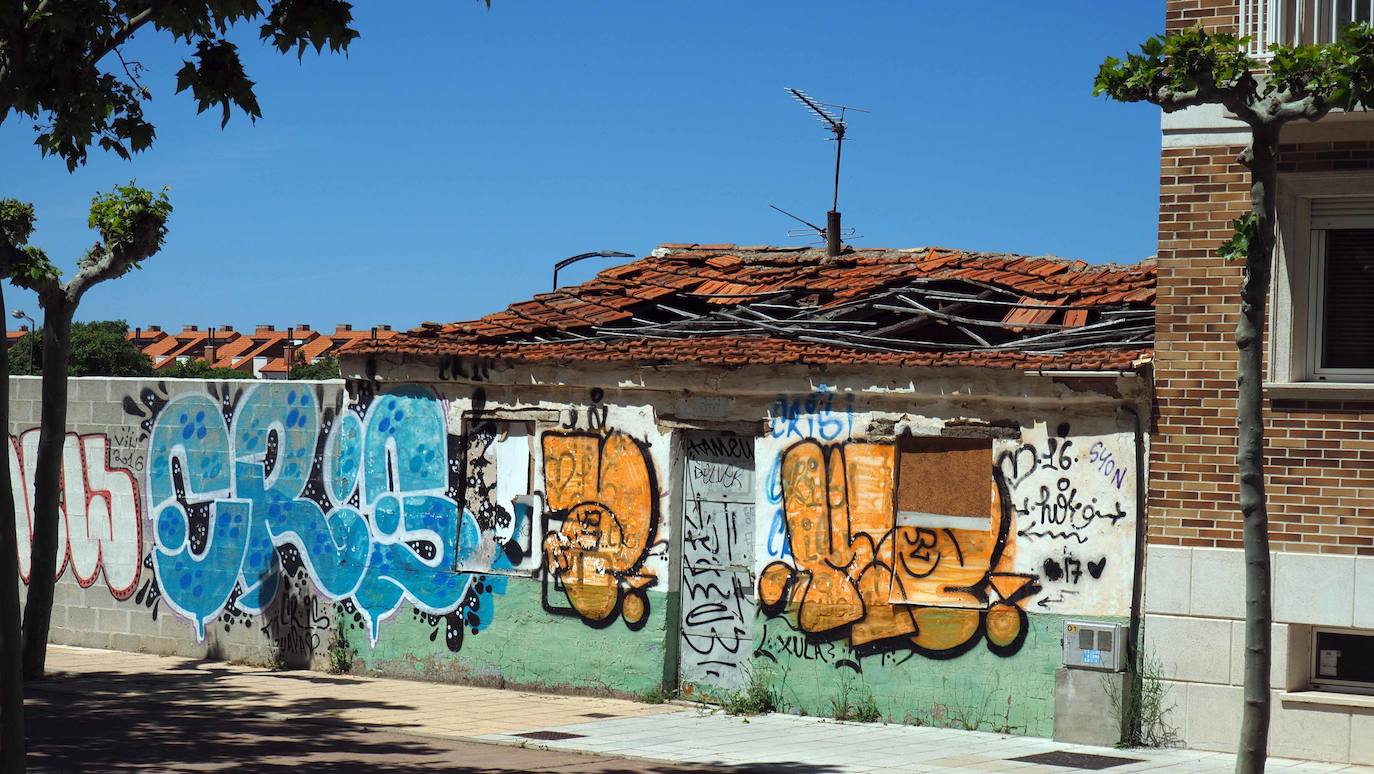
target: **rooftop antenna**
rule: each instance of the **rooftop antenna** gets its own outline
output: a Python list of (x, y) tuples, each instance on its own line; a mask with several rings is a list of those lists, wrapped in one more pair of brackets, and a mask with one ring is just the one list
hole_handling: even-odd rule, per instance
[[(836, 144), (836, 151), (832, 207), (827, 213), (827, 226), (823, 229), (816, 229), (825, 239), (828, 256), (834, 257), (840, 255), (842, 230), (841, 223), (841, 214), (838, 210), (838, 195), (843, 141), (846, 135), (845, 113), (850, 110), (866, 113), (870, 111), (848, 106), (820, 102), (798, 89), (787, 87), (787, 91), (820, 119), (823, 125), (833, 134)], [(832, 109), (840, 111), (838, 117), (833, 113)], [(814, 228), (812, 224), (801, 221)]]

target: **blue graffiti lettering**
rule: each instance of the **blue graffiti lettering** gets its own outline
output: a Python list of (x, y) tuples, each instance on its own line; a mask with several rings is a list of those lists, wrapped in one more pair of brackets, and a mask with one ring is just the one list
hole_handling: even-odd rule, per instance
[(842, 394), (842, 406), (836, 407), (837, 393), (831, 391), (823, 384), (818, 389), (804, 397), (790, 397), (781, 394), (775, 399), (770, 409), (771, 421), (771, 434), (773, 438), (817, 439), (831, 441), (852, 435), (854, 417), (853, 396), (848, 393)]
[[(206, 625), (231, 602), (248, 613), (261, 613), (275, 598), (282, 574), (277, 547), (295, 545), (316, 589), (333, 600), (350, 600), (363, 617), (375, 646), (380, 623), (407, 601), (428, 614), (445, 614), (456, 610), (476, 587), (488, 592), (505, 588), (467, 572), (454, 572), (482, 541), (476, 520), (449, 495), (446, 422), (443, 406), (429, 390), (405, 386), (374, 398), (362, 417), (346, 410), (335, 417), (321, 448), (321, 412), (308, 386), (265, 384), (252, 388), (227, 422), (221, 407), (206, 395), (177, 395), (158, 415), (150, 439), (148, 484), (155, 527), (154, 565), (169, 607), (192, 620), (201, 639)], [(490, 622), (490, 604), (478, 604), (474, 630)]]

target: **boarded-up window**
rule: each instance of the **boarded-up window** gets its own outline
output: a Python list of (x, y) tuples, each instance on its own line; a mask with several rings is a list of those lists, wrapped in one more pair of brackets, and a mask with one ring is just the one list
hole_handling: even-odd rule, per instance
[(897, 509), (897, 525), (902, 526), (986, 530), (990, 528), (990, 481), (992, 465), (992, 448), (990, 439), (930, 437), (905, 437), (899, 443)]
[(893, 603), (954, 607), (975, 607), (980, 600), (967, 592), (989, 571), (998, 547), (992, 516), (992, 451), (990, 439), (929, 437), (902, 439), (898, 445), (897, 511), (894, 535), (894, 572), (890, 598)]

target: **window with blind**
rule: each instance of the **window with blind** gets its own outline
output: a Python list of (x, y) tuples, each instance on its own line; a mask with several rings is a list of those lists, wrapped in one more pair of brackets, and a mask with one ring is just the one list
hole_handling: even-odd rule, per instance
[(1311, 212), (1313, 262), (1311, 274), (1312, 296), (1310, 331), (1311, 373), (1318, 379), (1374, 379), (1374, 198), (1314, 199)]
[(1320, 331), (1322, 338), (1320, 370), (1349, 369), (1374, 371), (1374, 317), (1371, 303), (1374, 299), (1374, 228), (1332, 229), (1326, 232), (1323, 268), (1320, 279), (1324, 286), (1324, 295), (1321, 312)]

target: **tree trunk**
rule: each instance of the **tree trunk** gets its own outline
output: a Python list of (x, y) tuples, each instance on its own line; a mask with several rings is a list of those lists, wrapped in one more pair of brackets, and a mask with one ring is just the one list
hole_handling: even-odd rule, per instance
[(60, 509), (62, 455), (65, 438), (67, 407), (67, 365), (73, 304), (68, 304), (65, 293), (57, 291), (44, 294), (41, 425), (35, 471), (31, 573), (24, 617), (23, 642), (23, 673), (26, 680), (34, 681), (43, 679), (57, 564)]
[(1241, 160), (1250, 170), (1252, 189), (1252, 207), (1259, 220), (1250, 236), (1241, 293), (1241, 315), (1237, 330), (1238, 364), (1238, 444), (1239, 494), (1243, 523), (1246, 599), (1244, 671), (1244, 705), (1235, 771), (1244, 774), (1261, 774), (1265, 767), (1270, 716), (1271, 606), (1271, 573), (1266, 498), (1264, 486), (1263, 363), (1263, 337), (1275, 242), (1278, 127), (1255, 127), (1251, 146)]
[[(19, 607), (16, 515), (12, 493), (9, 454), (4, 452), (0, 454), (0, 770), (9, 774), (25, 772), (25, 732), (22, 669), (22, 645)], [(0, 424), (8, 444), (9, 377), (7, 340), (4, 336), (6, 325), (0, 319), (0, 361)], [(0, 310), (4, 309), (3, 286), (0, 282)]]

